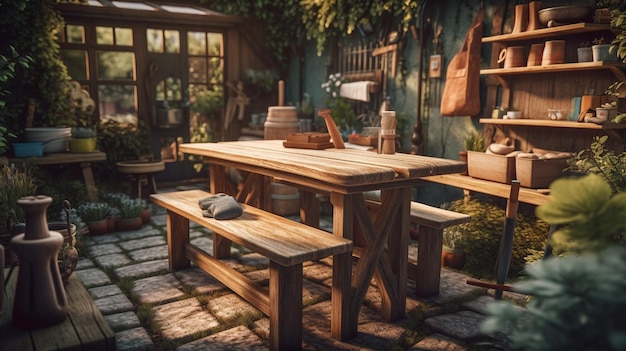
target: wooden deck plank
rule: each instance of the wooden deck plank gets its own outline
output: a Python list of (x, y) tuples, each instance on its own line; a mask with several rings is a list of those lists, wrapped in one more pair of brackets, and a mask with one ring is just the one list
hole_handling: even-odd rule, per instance
[(35, 350), (39, 351), (54, 350), (73, 350), (104, 351), (115, 350), (115, 335), (95, 305), (91, 297), (77, 277), (73, 275), (69, 278), (69, 283), (65, 288), (68, 300), (68, 317), (61, 323), (46, 327), (34, 329), (20, 329), (13, 326), (12, 319), (12, 312), (17, 276), (17, 269), (12, 274), (5, 288), (5, 304), (0, 325), (0, 350)]

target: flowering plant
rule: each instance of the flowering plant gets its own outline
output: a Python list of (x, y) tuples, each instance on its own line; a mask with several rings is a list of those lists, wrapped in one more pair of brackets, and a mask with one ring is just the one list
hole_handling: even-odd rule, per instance
[(107, 218), (108, 217), (115, 215), (116, 209), (107, 203), (103, 202), (89, 202), (81, 204), (78, 208), (77, 211), (80, 217), (87, 223), (96, 222)]
[(355, 128), (355, 124), (357, 121), (356, 115), (350, 103), (340, 95), (341, 86), (346, 80), (339, 72), (334, 74), (330, 74), (327, 81), (321, 84), (321, 88), (328, 94), (328, 98), (326, 102), (327, 106), (331, 111), (331, 115), (339, 128), (343, 131), (349, 131)]

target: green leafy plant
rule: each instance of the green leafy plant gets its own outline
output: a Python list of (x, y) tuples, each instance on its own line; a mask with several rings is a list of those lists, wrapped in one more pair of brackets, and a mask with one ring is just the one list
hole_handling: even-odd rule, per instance
[(5, 110), (6, 100), (11, 96), (11, 90), (7, 87), (11, 81), (15, 79), (17, 67), (28, 68), (32, 60), (29, 56), (21, 56), (17, 51), (14, 46), (10, 45), (5, 49), (9, 51), (5, 54), (0, 51), (0, 155), (4, 155), (8, 148), (8, 139), (17, 137), (17, 136), (6, 127), (5, 114)]
[(136, 160), (145, 155), (152, 155), (149, 128), (143, 120), (139, 120), (139, 125), (119, 123), (113, 120), (107, 120), (106, 122), (98, 124), (97, 137), (97, 142), (101, 150), (104, 150), (107, 154), (107, 161), (94, 164), (94, 168), (99, 170), (98, 174), (106, 175), (115, 174), (116, 170), (116, 163), (120, 161)]
[(62, 61), (57, 41), (59, 31), (63, 28), (64, 22), (59, 12), (54, 9), (57, 0), (44, 0), (40, 1), (4, 1), (0, 13), (0, 22), (12, 25), (0, 27), (0, 36), (6, 44), (14, 47), (17, 52), (32, 59), (27, 68), (19, 72), (19, 79), (12, 79), (7, 89), (15, 93), (7, 103), (3, 115), (8, 126), (15, 131), (22, 130), (27, 125), (23, 115), (30, 100), (35, 101), (35, 111), (32, 127), (70, 127), (76, 125), (70, 101), (65, 98), (63, 85), (69, 78), (66, 68)]
[(223, 107), (223, 92), (221, 88), (215, 88), (217, 89), (203, 90), (196, 94), (191, 104), (192, 111), (206, 117), (213, 118), (217, 118)]
[[(504, 228), (505, 213), (503, 209), (492, 203), (479, 199), (473, 198), (467, 201), (461, 199), (451, 203), (445, 207), (450, 210), (471, 215), (471, 221), (467, 223), (450, 227), (444, 229), (444, 241), (454, 241), (454, 246), (466, 252), (467, 257), (465, 266), (463, 270), (474, 276), (493, 279), (495, 273), (494, 268), (499, 248), (499, 244)], [(516, 223), (513, 248), (509, 273), (509, 277), (516, 277), (522, 272), (524, 265), (530, 257), (535, 257), (536, 251), (543, 250), (548, 232), (548, 226), (545, 222), (538, 220), (531, 214), (519, 213), (516, 219)]]
[(599, 251), (611, 246), (625, 243), (626, 225), (624, 218), (626, 211), (626, 192), (620, 192), (613, 194), (610, 186), (601, 176), (594, 174), (579, 178), (565, 178), (559, 179), (551, 184), (550, 191), (552, 198), (548, 203), (538, 206), (536, 210), (536, 215), (548, 223), (559, 225), (559, 229), (553, 233), (550, 242), (555, 251), (581, 253)]
[(527, 266), (526, 271), (531, 279), (513, 284), (515, 291), (531, 295), (530, 301), (523, 309), (506, 301), (493, 302), (487, 305), (488, 316), (481, 328), (484, 333), (494, 336), (499, 340), (504, 349), (511, 350), (540, 351), (593, 350), (617, 351), (626, 349), (626, 338), (623, 324), (624, 312), (626, 308), (626, 259), (626, 247), (621, 246), (610, 248), (592, 255), (560, 257), (555, 257)]
[(251, 91), (252, 95), (267, 94), (271, 92), (276, 88), (276, 84), (278, 80), (278, 74), (273, 70), (269, 69), (263, 70), (247, 69), (243, 81), (245, 84), (247, 91)]
[(72, 138), (79, 139), (84, 139), (93, 138), (97, 135), (94, 129), (81, 127), (75, 127), (71, 129), (71, 134)]
[(125, 220), (134, 219), (140, 217), (142, 212), (146, 209), (147, 206), (145, 201), (139, 198), (130, 197), (126, 194), (122, 193), (108, 193), (103, 196), (103, 201), (107, 203), (112, 207), (116, 209), (115, 215), (116, 219), (120, 219)]
[(472, 131), (465, 137), (464, 142), (464, 148), (466, 151), (470, 151), (485, 152), (486, 148), (485, 140), (481, 133), (476, 131)]
[(506, 349), (532, 351), (575, 350), (624, 350), (626, 346), (626, 333), (622, 322), (626, 308), (626, 257), (625, 232), (626, 192), (614, 194), (611, 188), (600, 175), (591, 174), (580, 178), (561, 178), (552, 183), (550, 189), (552, 199), (547, 203), (536, 208), (537, 216), (549, 223), (559, 225), (550, 242), (561, 254), (525, 267), (530, 279), (512, 285), (515, 291), (531, 295), (530, 301), (523, 310), (506, 302), (488, 305), (489, 316), (481, 328), (484, 332), (498, 337)]
[(576, 173), (597, 174), (603, 177), (610, 186), (613, 193), (620, 191), (626, 191), (626, 151), (618, 154), (606, 147), (608, 136), (595, 136), (589, 147), (579, 151), (569, 162), (568, 170)]
[(17, 200), (25, 196), (35, 195), (37, 189), (31, 169), (27, 168), (19, 168), (12, 164), (10, 165), (3, 165), (0, 171), (0, 198), (0, 225), (9, 228), (14, 224), (24, 222), (24, 213), (20, 206), (17, 205)]
[(119, 211), (108, 203), (104, 202), (87, 202), (82, 204), (78, 207), (77, 212), (80, 216), (86, 223), (90, 223), (100, 221), (116, 215)]
[(321, 84), (321, 88), (327, 93), (327, 98), (326, 103), (327, 107), (331, 109), (331, 115), (337, 126), (343, 131), (350, 131), (358, 127), (357, 124), (358, 119), (351, 104), (344, 98), (340, 94), (341, 85), (346, 81), (340, 73), (330, 74), (327, 81)]

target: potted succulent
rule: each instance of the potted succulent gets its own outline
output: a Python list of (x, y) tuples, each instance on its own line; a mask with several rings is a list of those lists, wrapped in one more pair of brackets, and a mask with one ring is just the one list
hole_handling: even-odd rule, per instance
[(83, 127), (74, 127), (71, 131), (71, 137), (69, 143), (69, 148), (70, 152), (75, 153), (90, 153), (95, 151), (96, 147), (96, 133), (94, 129)]

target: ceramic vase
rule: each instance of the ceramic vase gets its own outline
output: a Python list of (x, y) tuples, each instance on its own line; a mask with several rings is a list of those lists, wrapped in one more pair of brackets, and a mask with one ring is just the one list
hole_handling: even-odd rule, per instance
[(52, 197), (39, 195), (25, 197), (18, 200), (18, 205), (25, 211), (26, 224), (25, 233), (17, 235), (11, 240), (11, 244), (19, 259), (19, 266), (13, 310), (13, 324), (19, 328), (37, 328), (57, 324), (65, 320), (67, 316), (67, 300), (57, 261), (58, 254), (64, 239), (60, 233), (49, 231), (46, 218), (46, 209), (52, 202)]

